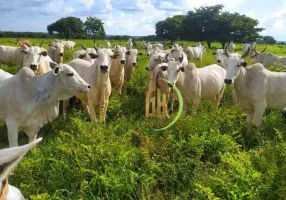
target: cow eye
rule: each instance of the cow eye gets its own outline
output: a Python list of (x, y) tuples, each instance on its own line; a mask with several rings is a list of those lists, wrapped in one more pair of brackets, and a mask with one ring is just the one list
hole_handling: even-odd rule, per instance
[(72, 72), (68, 74), (66, 75), (68, 76), (74, 76), (74, 73)]

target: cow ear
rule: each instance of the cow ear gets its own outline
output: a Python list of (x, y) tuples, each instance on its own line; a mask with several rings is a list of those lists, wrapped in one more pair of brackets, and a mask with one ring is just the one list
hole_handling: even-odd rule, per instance
[(241, 62), (241, 66), (246, 67), (248, 66), (248, 63), (246, 62)]
[(49, 61), (49, 64), (51, 69), (55, 69), (58, 65), (58, 64), (52, 61)]
[(82, 54), (78, 57), (81, 59), (84, 59), (86, 56), (86, 54)]
[(60, 67), (58, 66), (56, 66), (53, 71), (54, 75), (58, 75), (60, 72)]
[[(98, 55), (93, 53), (89, 53), (89, 56), (93, 59), (95, 59), (99, 57)], [(85, 55), (85, 54), (84, 53), (84, 55)]]
[(185, 68), (184, 67), (180, 67), (177, 71), (178, 73), (180, 71), (185, 72)]
[[(40, 138), (28, 144), (21, 146), (10, 148), (0, 150), (0, 180), (1, 182), (5, 180), (10, 172), (22, 158), (26, 153), (42, 140), (42, 138)], [(1, 194), (0, 196), (1, 198)]]
[(130, 50), (126, 51), (126, 55), (130, 55), (130, 51), (128, 51)]
[(45, 56), (47, 56), (47, 52), (46, 51), (42, 51), (40, 54), (40, 55)]

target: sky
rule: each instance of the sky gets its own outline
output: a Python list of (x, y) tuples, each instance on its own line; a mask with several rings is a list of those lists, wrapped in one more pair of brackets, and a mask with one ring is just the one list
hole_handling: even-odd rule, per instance
[(50, 24), (63, 17), (71, 16), (80, 17), (84, 22), (89, 15), (103, 20), (105, 30), (108, 35), (123, 35), (142, 36), (155, 34), (155, 24), (159, 21), (171, 16), (179, 14), (185, 14), (189, 11), (202, 6), (209, 6), (217, 4), (224, 4), (224, 11), (237, 12), (256, 19), (260, 22), (258, 26), (267, 29), (260, 34), (263, 35), (269, 35), (280, 41), (286, 41), (286, 0), (194, 0), (14, 0), (10, 1), (6, 0), (0, 0), (0, 31), (20, 31), (43, 32), (47, 32), (47, 25)]

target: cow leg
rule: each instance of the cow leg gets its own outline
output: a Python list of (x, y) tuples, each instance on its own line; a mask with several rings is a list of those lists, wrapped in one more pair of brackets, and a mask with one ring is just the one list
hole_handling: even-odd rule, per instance
[(225, 88), (225, 85), (222, 86), (224, 87), (222, 87), (220, 92), (216, 95), (214, 102), (215, 110), (217, 110), (219, 106), (220, 102), (221, 99)]
[(254, 117), (254, 113), (247, 113), (247, 125), (248, 123), (247, 133), (250, 133), (251, 132), (253, 117)]
[(193, 103), (192, 108), (192, 112), (191, 116), (194, 117), (197, 115), (197, 111), (199, 106), (200, 100), (200, 98), (193, 98), (193, 102), (191, 103)]
[(67, 111), (66, 112), (67, 107), (66, 109), (67, 104), (67, 100), (63, 100), (63, 115), (64, 119), (66, 119), (66, 115)]
[(37, 136), (37, 133), (34, 131), (27, 131), (26, 133), (29, 139), (29, 143), (30, 143), (36, 140)]
[(189, 102), (187, 98), (183, 98), (183, 115), (186, 115), (189, 104)]
[(256, 102), (258, 103), (254, 104), (254, 110), (253, 125), (258, 128), (259, 128), (262, 122), (263, 116), (264, 113), (267, 106), (266, 102)]
[(95, 121), (96, 119), (95, 110), (95, 106), (93, 102), (89, 101), (88, 103), (89, 113), (90, 111), (89, 115), (90, 113), (90, 119), (91, 121)]
[(100, 105), (100, 120), (101, 122), (105, 122), (107, 109), (109, 101), (107, 99), (106, 102)]
[(7, 119), (9, 120), (6, 120), (6, 123), (8, 131), (7, 130), (8, 134), (9, 147), (14, 147), (18, 146), (18, 130), (19, 124), (12, 120)]
[(89, 107), (88, 106), (88, 102), (86, 101), (81, 101), (83, 107), (86, 113), (87, 112), (89, 116), (90, 114)]

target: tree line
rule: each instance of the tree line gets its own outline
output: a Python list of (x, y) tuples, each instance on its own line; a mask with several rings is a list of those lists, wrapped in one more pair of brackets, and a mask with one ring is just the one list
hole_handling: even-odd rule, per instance
[(226, 11), (222, 12), (224, 6), (220, 4), (216, 5), (203, 7), (198, 8), (193, 11), (189, 11), (186, 15), (176, 15), (168, 18), (162, 21), (157, 22), (155, 26), (156, 28), (156, 34), (160, 39), (165, 40), (169, 40), (173, 43), (178, 40), (202, 41), (206, 41), (210, 49), (212, 42), (220, 42), (224, 48), (226, 42), (233, 41), (241, 43), (258, 41), (257, 40), (262, 37), (258, 34), (265, 29), (258, 27), (259, 21), (250, 17), (236, 13), (231, 13)]

